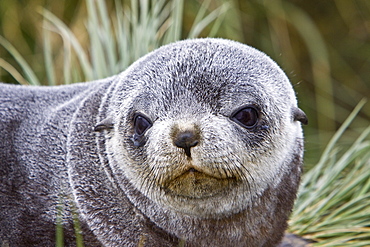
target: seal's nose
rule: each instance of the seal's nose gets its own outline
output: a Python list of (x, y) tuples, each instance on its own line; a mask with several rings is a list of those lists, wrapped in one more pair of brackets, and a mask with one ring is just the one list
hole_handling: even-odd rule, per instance
[(174, 139), (174, 143), (177, 147), (182, 148), (185, 150), (185, 154), (189, 157), (191, 157), (191, 154), (190, 149), (195, 146), (199, 143), (199, 133), (198, 135), (195, 131), (187, 130), (186, 131), (182, 131), (177, 133)]

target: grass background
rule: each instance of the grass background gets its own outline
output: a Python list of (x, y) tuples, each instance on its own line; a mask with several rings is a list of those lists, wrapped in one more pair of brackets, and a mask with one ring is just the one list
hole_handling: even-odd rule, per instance
[(295, 0), (172, 0), (134, 0), (130, 1), (72, 0), (59, 1), (45, 0), (1, 0), (0, 5), (0, 81), (11, 83), (53, 85), (92, 80), (119, 73), (139, 57), (160, 46), (180, 39), (211, 36), (233, 39), (253, 46), (267, 53), (284, 69), (296, 90), (300, 106), (309, 116), (309, 125), (305, 126), (306, 144), (305, 164), (306, 172), (296, 208), (292, 216), (291, 231), (318, 241), (321, 246), (370, 246), (370, 169), (370, 146), (369, 142), (370, 104), (362, 100), (370, 97), (370, 1), (364, 0), (303, 1)]

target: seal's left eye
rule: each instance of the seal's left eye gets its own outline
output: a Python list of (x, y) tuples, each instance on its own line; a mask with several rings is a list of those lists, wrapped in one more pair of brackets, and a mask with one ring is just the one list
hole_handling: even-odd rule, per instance
[(244, 108), (239, 110), (231, 116), (231, 120), (232, 120), (237, 123), (243, 127), (247, 128), (251, 128), (255, 126), (257, 124), (258, 118), (258, 113), (256, 109), (252, 107), (246, 107)]
[(149, 129), (152, 125), (151, 121), (147, 118), (141, 115), (138, 115), (135, 117), (134, 124), (135, 133), (140, 136), (141, 135), (143, 135), (147, 129)]

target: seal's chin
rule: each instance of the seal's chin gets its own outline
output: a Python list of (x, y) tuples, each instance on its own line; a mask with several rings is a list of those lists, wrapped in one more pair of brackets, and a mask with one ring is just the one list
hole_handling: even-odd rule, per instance
[(236, 183), (236, 179), (232, 177), (230, 178), (218, 178), (199, 171), (191, 167), (190, 169), (166, 183), (165, 188), (166, 191), (174, 195), (180, 196), (197, 199), (211, 197), (223, 192), (229, 188)]

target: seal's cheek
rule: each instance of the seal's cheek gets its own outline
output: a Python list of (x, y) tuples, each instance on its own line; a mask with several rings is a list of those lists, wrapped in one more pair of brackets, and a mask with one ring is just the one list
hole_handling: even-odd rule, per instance
[(218, 178), (214, 177), (202, 172), (200, 172), (194, 169), (189, 169), (189, 170), (171, 180), (164, 184), (164, 190), (174, 195), (187, 197), (194, 198), (202, 198), (211, 197), (216, 195), (228, 189), (233, 186), (236, 182), (236, 178)]

